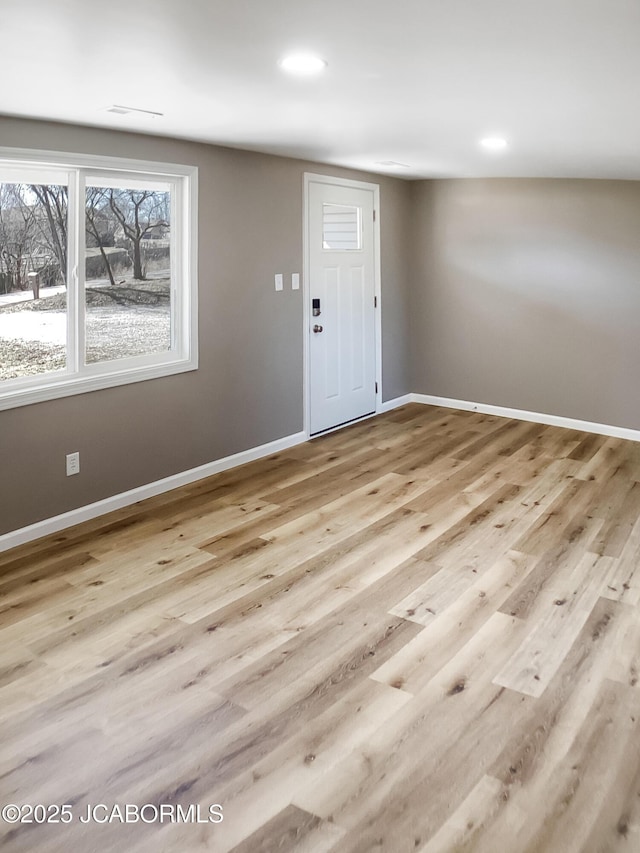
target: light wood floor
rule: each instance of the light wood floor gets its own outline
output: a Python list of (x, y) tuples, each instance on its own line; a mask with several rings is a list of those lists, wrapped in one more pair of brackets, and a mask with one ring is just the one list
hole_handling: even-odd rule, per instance
[[(288, 851), (519, 853), (523, 851), (640, 851), (640, 445), (574, 431), (414, 404), (0, 556), (0, 799), (5, 803), (72, 804), (74, 819), (70, 825), (0, 825), (2, 851), (167, 853)], [(223, 823), (81, 824), (87, 804), (200, 804), (204, 820), (212, 803), (223, 806)]]

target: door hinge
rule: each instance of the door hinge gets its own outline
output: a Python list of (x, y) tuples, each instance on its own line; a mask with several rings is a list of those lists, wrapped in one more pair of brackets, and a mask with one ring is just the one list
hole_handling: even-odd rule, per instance
[(376, 219), (376, 211), (374, 208), (373, 213), (373, 220), (375, 223)]
[(377, 296), (374, 296), (374, 308), (377, 308)]
[(378, 383), (376, 380), (375, 385), (375, 392), (377, 395), (378, 391)]

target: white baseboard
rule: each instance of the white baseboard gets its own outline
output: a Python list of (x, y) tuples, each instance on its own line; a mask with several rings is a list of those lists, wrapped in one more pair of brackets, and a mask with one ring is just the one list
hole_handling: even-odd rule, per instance
[(379, 413), (384, 413), (392, 410), (409, 403), (412, 402), (415, 395), (407, 394), (406, 395), (392, 399), (381, 404), (379, 411)]
[(579, 430), (592, 433), (635, 441), (640, 441), (640, 431), (628, 428), (579, 420), (565, 417), (497, 406), (487, 404), (421, 394), (410, 394), (411, 402), (477, 412), (509, 418)]
[(277, 453), (304, 442), (308, 439), (303, 431), (274, 441), (159, 480), (33, 524), (0, 536), (0, 552), (51, 534), (146, 499), (257, 459)]
[[(0, 535), (0, 552), (4, 551), (146, 499), (254, 460), (280, 452), (307, 441), (308, 437), (303, 431), (274, 441), (215, 461), (113, 496), (8, 533)], [(551, 425), (640, 442), (640, 431), (626, 428), (517, 409), (513, 409), (481, 403), (414, 393), (383, 402), (378, 413), (388, 412), (410, 402), (444, 407)]]

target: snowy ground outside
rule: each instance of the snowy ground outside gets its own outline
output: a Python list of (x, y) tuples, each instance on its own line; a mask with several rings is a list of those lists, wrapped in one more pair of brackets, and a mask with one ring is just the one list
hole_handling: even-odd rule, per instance
[[(119, 304), (108, 296), (96, 299), (97, 304), (87, 305), (86, 320), (87, 363), (91, 363), (168, 350), (170, 346), (170, 309), (168, 295), (168, 280), (156, 280), (152, 282), (129, 282), (130, 290), (126, 287), (121, 289), (122, 293), (147, 294), (153, 304)], [(39, 301), (25, 299), (22, 293), (16, 298), (0, 300), (0, 380), (45, 373), (64, 368), (67, 330), (64, 288), (47, 288)]]
[(0, 339), (21, 339), (28, 342), (32, 341), (64, 346), (66, 342), (67, 317), (65, 312), (58, 312), (50, 311), (44, 312), (27, 311), (8, 314), (0, 313)]

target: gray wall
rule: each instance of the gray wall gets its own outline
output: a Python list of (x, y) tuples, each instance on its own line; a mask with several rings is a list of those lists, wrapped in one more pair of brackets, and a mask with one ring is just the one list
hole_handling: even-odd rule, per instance
[[(57, 124), (0, 118), (0, 145), (128, 157), (196, 165), (199, 169), (199, 311), (200, 367), (198, 371), (0, 412), (0, 534), (158, 479), (303, 430), (302, 340), (302, 291), (291, 292), (289, 274), (302, 271), (303, 172), (310, 171), (375, 181), (381, 185), (383, 343), (383, 393), (386, 400), (410, 392), (409, 329), (409, 236), (411, 187), (407, 182), (298, 161), (192, 143)], [(81, 475), (67, 479), (64, 469), (64, 454), (77, 450), (81, 453)], [(287, 275), (285, 291), (276, 294), (272, 282), (276, 271)]]
[(412, 293), (411, 360), (413, 392), (498, 405), (640, 429), (640, 396), (637, 389), (640, 364), (640, 182), (557, 180), (468, 180), (419, 181), (412, 185), (413, 201), (414, 287)]

